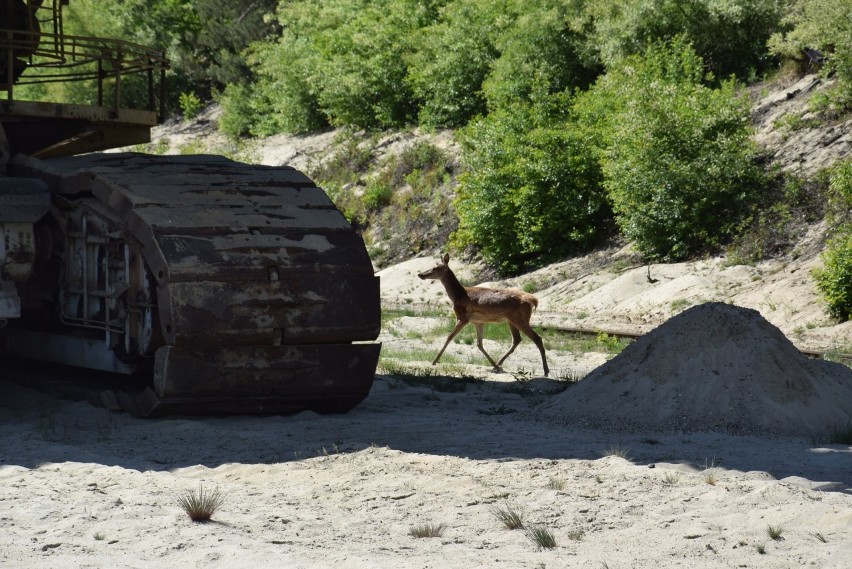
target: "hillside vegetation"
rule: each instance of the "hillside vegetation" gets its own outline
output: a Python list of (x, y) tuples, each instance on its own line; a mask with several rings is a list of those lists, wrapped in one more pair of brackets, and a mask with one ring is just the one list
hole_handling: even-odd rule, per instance
[[(502, 276), (515, 274), (591, 250), (612, 239), (629, 240), (646, 261), (683, 261), (727, 250), (741, 262), (754, 262), (790, 247), (795, 238), (792, 226), (827, 218), (831, 234), (817, 281), (834, 316), (846, 320), (852, 311), (848, 162), (807, 175), (773, 160), (754, 140), (749, 86), (814, 70), (832, 78), (833, 87), (810, 99), (810, 113), (780, 118), (777, 127), (793, 131), (842, 122), (852, 101), (852, 7), (847, 0), (774, 1), (770, 0), (638, 0), (634, 2), (565, 0), (359, 0), (260, 2), (247, 7), (228, 0), (158, 2), (124, 2), (108, 29), (128, 38), (163, 45), (171, 53), (176, 87), (171, 105), (191, 117), (209, 95), (218, 99), (224, 111), (218, 126), (232, 139), (343, 128), (352, 136), (334, 155), (313, 166), (311, 174), (326, 188), (353, 223), (362, 228), (376, 256), (390, 261), (398, 254), (380, 234), (423, 234), (436, 218), (443, 221), (435, 236), (448, 237), (457, 250), (474, 251)], [(408, 129), (454, 129), (460, 148), (458, 159), (424, 143), (378, 165), (363, 137), (379, 141), (382, 131)], [(80, 2), (68, 26), (91, 27), (99, 3)], [(234, 22), (232, 34), (211, 33), (228, 26), (229, 16)]]

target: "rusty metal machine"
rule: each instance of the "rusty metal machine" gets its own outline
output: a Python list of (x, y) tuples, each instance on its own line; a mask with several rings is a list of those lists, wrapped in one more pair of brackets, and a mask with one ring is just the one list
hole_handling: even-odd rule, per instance
[[(0, 376), (13, 357), (38, 359), (108, 372), (114, 387), (87, 392), (91, 401), (139, 415), (238, 413), (288, 413), (306, 409), (341, 413), (362, 402), (371, 388), (381, 345), (375, 343), (380, 327), (379, 283), (362, 240), (321, 189), (293, 168), (251, 166), (213, 155), (167, 156), (101, 151), (149, 142), (151, 129), (162, 115), (163, 85), (167, 63), (162, 52), (117, 40), (68, 36), (62, 30), (62, 7), (69, 0), (0, 0), (0, 95), (0, 184)], [(16, 90), (57, 81), (86, 81), (98, 88), (96, 104), (47, 103), (15, 99)], [(122, 87), (133, 77), (148, 90), (146, 109), (122, 108)]]

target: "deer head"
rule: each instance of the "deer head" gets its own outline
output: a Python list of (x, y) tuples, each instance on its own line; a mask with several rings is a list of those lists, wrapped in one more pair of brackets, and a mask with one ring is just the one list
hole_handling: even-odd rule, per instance
[(450, 255), (446, 254), (441, 259), (442, 262), (436, 266), (428, 270), (418, 274), (419, 278), (424, 280), (429, 279), (440, 280), (444, 274), (451, 270), (448, 268), (449, 256)]

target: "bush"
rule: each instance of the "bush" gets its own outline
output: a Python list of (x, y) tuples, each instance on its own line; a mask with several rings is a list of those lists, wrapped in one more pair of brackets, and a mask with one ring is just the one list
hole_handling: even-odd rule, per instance
[(473, 117), (485, 113), (485, 100), (481, 93), (481, 85), (498, 53), (494, 44), (496, 33), (506, 25), (503, 2), (492, 0), (457, 0), (446, 5), (435, 22), (421, 29), (415, 36), (415, 47), (408, 57), (408, 72), (406, 80), (418, 105), (418, 123), (424, 126), (431, 127), (443, 126), (452, 127), (462, 126)]
[(792, 27), (788, 32), (773, 35), (769, 43), (771, 50), (776, 54), (797, 59), (803, 59), (802, 49), (807, 48), (819, 49), (827, 57), (824, 67), (825, 72), (835, 72), (841, 85), (840, 94), (845, 96), (847, 105), (852, 99), (849, 93), (852, 88), (852, 20), (848, 1), (828, 0), (810, 0), (794, 4), (789, 15), (785, 18), (784, 23)]
[(648, 49), (643, 58), (627, 58), (613, 73), (623, 77), (610, 83), (601, 82), (601, 90), (616, 89), (614, 93), (603, 93), (603, 98), (616, 112), (607, 119), (603, 162), (604, 183), (620, 229), (648, 258), (675, 261), (709, 248), (714, 248), (735, 233), (738, 224), (750, 205), (758, 199), (765, 185), (765, 175), (756, 163), (756, 148), (750, 138), (749, 101), (739, 94), (733, 82), (723, 82), (719, 89), (711, 89), (701, 84), (702, 62), (689, 45), (679, 39), (669, 44), (656, 44)]
[(192, 92), (185, 92), (180, 94), (179, 99), (179, 104), (184, 120), (188, 121), (194, 119), (201, 111), (203, 107), (202, 102), (196, 94)]
[(640, 54), (650, 43), (669, 41), (678, 36), (685, 37), (704, 61), (707, 69), (720, 79), (733, 74), (742, 79), (756, 76), (775, 65), (766, 45), (769, 36), (778, 31), (782, 14), (777, 0), (633, 0), (629, 3), (618, 0), (599, 0), (587, 4), (586, 11), (592, 15), (594, 32), (590, 34), (592, 46), (599, 50), (601, 60), (608, 68), (627, 56)]
[(492, 63), (490, 72), (481, 87), (491, 110), (498, 109), (519, 101), (528, 101), (536, 84), (547, 84), (549, 92), (554, 93), (577, 87), (586, 88), (600, 71), (595, 55), (584, 51), (588, 46), (582, 13), (575, 5), (556, 0), (535, 0), (526, 2), (521, 13), (515, 16), (513, 23), (498, 35), (496, 41), (499, 57)]
[(834, 213), (828, 218), (835, 223), (835, 236), (830, 239), (822, 256), (824, 267), (813, 272), (818, 287), (828, 305), (829, 313), (843, 322), (852, 318), (852, 221), (849, 216), (852, 209), (852, 160), (847, 160), (835, 166), (829, 175), (830, 206)]
[(826, 249), (822, 254), (824, 268), (814, 270), (813, 274), (819, 289), (828, 305), (828, 310), (831, 315), (842, 321), (846, 321), (852, 318), (852, 226), (845, 226), (841, 232), (828, 242)]
[(417, 10), (408, 11), (406, 2), (388, 0), (376, 2), (358, 2), (346, 10), (346, 19), (339, 21), (335, 27), (320, 31), (313, 40), (320, 54), (320, 72), (313, 76), (320, 108), (334, 126), (350, 125), (360, 128), (376, 128), (399, 127), (412, 121), (415, 115), (411, 93), (404, 83), (407, 72), (404, 55), (410, 50), (409, 41), (411, 33), (418, 27)]
[(566, 95), (543, 95), (526, 104), (519, 103), (474, 122), (462, 133), (462, 160), (467, 169), (460, 177), (455, 204), (460, 220), (455, 242), (461, 245), (474, 244), (480, 247), (483, 257), (502, 273), (515, 273), (587, 248), (599, 234), (608, 211), (600, 186), (601, 176), (594, 150), (588, 143), (588, 133), (567, 115), (568, 99)]

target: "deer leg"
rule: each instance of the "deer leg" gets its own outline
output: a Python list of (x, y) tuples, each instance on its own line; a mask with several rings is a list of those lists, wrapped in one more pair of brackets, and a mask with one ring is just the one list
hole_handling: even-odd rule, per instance
[(494, 361), (484, 348), (483, 343), (483, 324), (474, 322), (474, 326), (476, 331), (477, 339), (477, 346), (481, 352), (485, 355), (488, 360), (492, 365), (495, 371), (499, 371), (501, 369), (498, 363), (495, 363)]
[(546, 360), (545, 349), (541, 338), (532, 328), (529, 324), (526, 324), (518, 327), (535, 343), (541, 354), (545, 378), (549, 375), (549, 368)]
[(508, 350), (501, 358), (498, 362), (498, 365), (502, 365), (509, 355), (512, 354), (521, 341), (521, 336), (519, 331), (517, 327), (510, 323), (508, 324), (513, 340), (512, 346)]
[(462, 320), (458, 320), (454, 328), (449, 335), (441, 349), (432, 363), (434, 365), (436, 365), (450, 342), (464, 327), (468, 322)]

